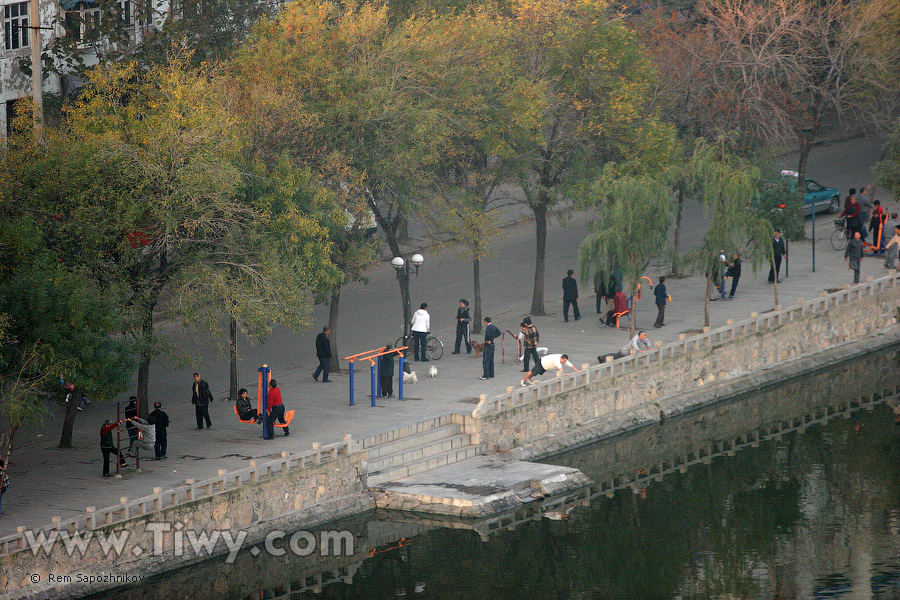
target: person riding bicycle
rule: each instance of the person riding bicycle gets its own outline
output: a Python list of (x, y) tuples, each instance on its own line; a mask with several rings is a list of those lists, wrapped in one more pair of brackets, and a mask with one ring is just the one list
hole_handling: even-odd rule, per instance
[(849, 197), (849, 202), (844, 210), (839, 216), (841, 218), (847, 218), (847, 223), (850, 230), (850, 234), (848, 237), (852, 239), (854, 233), (859, 232), (862, 236), (862, 213), (861, 208), (854, 194)]

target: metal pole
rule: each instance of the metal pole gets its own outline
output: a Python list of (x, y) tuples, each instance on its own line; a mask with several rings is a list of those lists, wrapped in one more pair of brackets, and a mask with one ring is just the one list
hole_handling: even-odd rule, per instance
[(376, 369), (377, 375), (376, 379), (377, 391), (377, 397), (383, 397), (382, 391), (381, 382), (381, 357), (376, 357), (377, 365)]
[[(135, 456), (136, 466), (136, 472), (141, 472), (140, 446), (140, 442), (142, 442), (143, 431), (139, 429), (139, 442), (136, 446), (136, 452)], [(140, 404), (138, 401), (137, 412), (137, 417), (140, 418)]]
[(812, 211), (812, 272), (816, 272), (815, 257), (816, 257), (815, 252), (816, 244), (815, 225), (816, 207), (814, 201)]
[[(116, 454), (115, 458), (116, 462), (116, 472), (117, 470), (116, 478), (121, 478), (121, 433), (119, 425), (121, 418), (121, 403), (117, 402), (116, 432), (117, 430), (116, 439)], [(73, 395), (74, 397), (74, 390)]]
[(376, 407), (377, 390), (376, 375), (376, 369), (375, 362), (370, 359), (370, 363), (371, 391), (371, 406)]
[(43, 122), (42, 77), (40, 22), (40, 11), (39, 0), (30, 0), (29, 8), (32, 78), (33, 116), (33, 130), (35, 142), (40, 139)]
[(354, 407), (354, 361), (350, 359), (349, 364), (349, 405)]
[(401, 355), (399, 359), (399, 373), (400, 373), (398, 381), (398, 399), (402, 400), (404, 396), (404, 370), (405, 358)]
[(268, 387), (271, 375), (271, 369), (265, 364), (257, 370), (261, 373), (261, 387), (262, 409), (261, 415), (264, 420), (263, 429), (263, 438), (269, 437), (274, 434), (270, 430), (267, 411), (268, 407)]
[(410, 290), (410, 273), (409, 264), (408, 261), (404, 263), (404, 268), (402, 272), (403, 281), (405, 293), (404, 318), (404, 339), (403, 344), (406, 345), (410, 336), (411, 305)]

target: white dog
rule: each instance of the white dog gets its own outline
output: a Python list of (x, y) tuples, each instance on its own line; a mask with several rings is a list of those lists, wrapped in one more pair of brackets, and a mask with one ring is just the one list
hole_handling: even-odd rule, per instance
[(410, 383), (414, 384), (417, 383), (417, 376), (415, 371), (414, 371), (410, 373), (403, 373), (403, 379), (404, 383)]
[(435, 378), (437, 375), (437, 370), (436, 366), (433, 365), (429, 368), (428, 372), (428, 376), (431, 378)]

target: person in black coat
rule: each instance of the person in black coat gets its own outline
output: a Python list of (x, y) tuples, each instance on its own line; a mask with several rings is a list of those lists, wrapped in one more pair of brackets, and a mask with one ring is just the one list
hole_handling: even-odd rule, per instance
[(195, 412), (197, 425), (197, 429), (203, 429), (204, 419), (207, 428), (211, 428), (211, 420), (209, 415), (208, 406), (213, 399), (208, 383), (201, 379), (199, 373), (194, 373), (193, 378), (194, 382), (192, 386), (192, 402), (195, 406)]
[(658, 314), (654, 326), (658, 328), (664, 326), (665, 309), (668, 299), (668, 297), (665, 283), (666, 277), (664, 276), (660, 276), (658, 284), (654, 290), (655, 299), (655, 303), (658, 309)]
[(725, 263), (727, 267), (726, 276), (732, 276), (732, 284), (728, 298), (733, 300), (741, 275), (741, 260), (738, 252), (735, 252), (731, 261), (726, 260)]
[(330, 330), (328, 326), (325, 326), (320, 334), (318, 334), (315, 342), (316, 348), (316, 354), (319, 364), (313, 374), (313, 378), (319, 382), (319, 375), (323, 374), (322, 383), (329, 383), (330, 359), (332, 355), (329, 337)]
[(567, 276), (562, 280), (563, 296), (563, 303), (564, 321), (569, 322), (568, 316), (569, 308), (570, 304), (573, 309), (574, 320), (580, 320), (580, 313), (577, 301), (578, 297), (577, 280), (573, 277), (574, 271), (570, 269), (567, 272)]
[(154, 443), (154, 447), (156, 460), (166, 459), (167, 449), (167, 428), (169, 425), (169, 419), (168, 414), (161, 410), (161, 402), (154, 402), (154, 409), (148, 417), (147, 422), (155, 427), (156, 438)]
[(472, 350), (469, 334), (469, 325), (470, 321), (469, 304), (467, 300), (461, 299), (457, 310), (456, 321), (456, 335), (455, 346), (453, 354), (460, 354), (462, 341), (464, 340), (468, 355)]
[(780, 268), (783, 257), (786, 257), (787, 253), (784, 240), (779, 229), (775, 229), (772, 243), (774, 259), (774, 267), (770, 268), (770, 272), (768, 278), (768, 283), (773, 283), (777, 280), (780, 284)]
[[(395, 353), (381, 355), (379, 362), (379, 370), (381, 390), (382, 397), (393, 398), (393, 392), (394, 360)], [(391, 344), (386, 344), (383, 351), (388, 351), (392, 349)]]
[(485, 380), (494, 377), (494, 355), (495, 347), (494, 343), (497, 338), (501, 337), (502, 333), (496, 325), (493, 325), (490, 317), (484, 317), (485, 328), (484, 335), (483, 364), (483, 374), (480, 380)]

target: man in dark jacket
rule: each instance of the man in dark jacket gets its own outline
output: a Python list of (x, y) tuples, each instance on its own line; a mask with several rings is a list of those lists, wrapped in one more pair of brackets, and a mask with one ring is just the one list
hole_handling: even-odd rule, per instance
[(208, 383), (201, 379), (199, 373), (194, 373), (193, 378), (194, 382), (192, 388), (192, 402), (195, 406), (195, 412), (197, 425), (197, 429), (203, 429), (204, 419), (207, 428), (211, 428), (211, 420), (209, 415), (208, 406), (213, 399)]
[(480, 380), (485, 380), (494, 377), (494, 349), (495, 351), (494, 341), (503, 334), (496, 325), (493, 325), (490, 317), (485, 317), (484, 322), (485, 326), (484, 339), (483, 364), (483, 374)]
[(562, 280), (563, 296), (563, 303), (564, 321), (568, 322), (569, 305), (571, 304), (573, 309), (574, 320), (580, 320), (580, 313), (577, 301), (578, 295), (577, 280), (573, 277), (574, 271), (570, 269), (567, 272), (567, 276)]
[(457, 310), (456, 321), (456, 335), (455, 346), (453, 354), (460, 354), (462, 341), (464, 341), (467, 350), (467, 354), (470, 354), (472, 349), (469, 336), (469, 325), (470, 321), (469, 304), (467, 300), (461, 299)]
[(780, 275), (780, 268), (783, 256), (785, 258), (787, 253), (784, 240), (779, 229), (775, 229), (772, 243), (774, 259), (774, 267), (770, 268), (770, 272), (768, 278), (768, 283), (775, 283), (776, 279), (781, 284)]
[(125, 459), (116, 447), (113, 440), (112, 431), (117, 428), (119, 422), (112, 422), (105, 420), (100, 430), (100, 446), (103, 457), (103, 477), (110, 477), (109, 466), (109, 459), (112, 454), (118, 457), (120, 469), (127, 466)]
[(853, 284), (859, 284), (861, 262), (863, 258), (863, 249), (860, 231), (855, 231), (853, 239), (849, 240), (848, 244), (845, 250), (845, 258), (848, 262), (848, 268), (854, 272), (854, 277)]
[(148, 417), (148, 423), (154, 425), (156, 437), (154, 444), (155, 456), (157, 460), (165, 459), (167, 450), (167, 428), (169, 425), (169, 419), (168, 414), (161, 410), (161, 402), (154, 402), (154, 409)]
[(732, 276), (732, 284), (728, 298), (733, 300), (741, 275), (741, 260), (738, 252), (735, 252), (731, 261), (726, 260), (725, 263), (727, 267), (726, 276)]
[(654, 290), (655, 302), (658, 310), (658, 314), (654, 326), (657, 328), (664, 326), (665, 309), (668, 299), (665, 282), (666, 278), (664, 275), (659, 278), (658, 284)]
[(313, 378), (318, 382), (320, 373), (323, 374), (322, 382), (327, 383), (331, 382), (328, 378), (330, 370), (330, 359), (332, 355), (329, 337), (330, 330), (328, 326), (325, 326), (320, 334), (318, 334), (315, 342), (316, 348), (316, 354), (319, 364), (313, 374)]
[(133, 449), (138, 440), (138, 429), (131, 420), (132, 419), (138, 417), (138, 402), (137, 397), (131, 396), (129, 399), (129, 403), (124, 410), (124, 414), (126, 427), (129, 437), (129, 446), (127, 452), (126, 452), (128, 456), (134, 456)]

